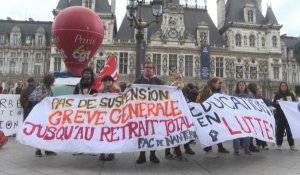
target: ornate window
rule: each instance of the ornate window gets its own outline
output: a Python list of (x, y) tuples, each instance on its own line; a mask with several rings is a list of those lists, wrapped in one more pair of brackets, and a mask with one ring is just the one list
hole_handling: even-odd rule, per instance
[(278, 37), (274, 36), (272, 38), (272, 43), (274, 48), (278, 47), (277, 46), (277, 38)]
[(193, 75), (193, 69), (194, 71), (193, 64), (193, 56), (191, 55), (185, 55), (185, 76), (187, 76), (192, 77)]
[(216, 77), (224, 77), (224, 58), (222, 57), (216, 57)]
[(274, 77), (272, 78), (276, 79), (279, 79), (279, 67), (274, 67), (273, 69), (274, 75), (273, 73)]
[(59, 57), (55, 57), (54, 60), (54, 71), (61, 71), (61, 58)]
[(241, 35), (240, 34), (236, 34), (235, 38), (236, 46), (241, 46)]
[(255, 47), (255, 38), (252, 34), (249, 38), (250, 43), (250, 47)]
[(92, 7), (93, 0), (85, 0), (85, 7), (89, 8), (93, 8)]
[(0, 44), (5, 44), (6, 36), (5, 34), (0, 34)]
[(36, 43), (40, 46), (42, 46), (44, 42), (43, 39), (44, 41), (44, 37), (41, 35), (39, 35), (38, 38), (38, 43)]
[(17, 53), (15, 52), (11, 52), (11, 58), (17, 58)]
[(14, 45), (19, 45), (19, 38), (18, 34), (13, 34), (12, 43)]
[(16, 73), (16, 62), (14, 61), (10, 61), (9, 64), (9, 73), (14, 74)]
[(254, 15), (253, 10), (248, 10), (248, 22), (253, 22), (254, 20)]
[(247, 46), (248, 44), (247, 40), (248, 40), (247, 36), (244, 36), (244, 45)]
[(41, 65), (34, 65), (34, 75), (40, 75), (41, 73)]
[(206, 32), (201, 32), (200, 34), (201, 42), (203, 42), (207, 41), (207, 36)]
[(28, 58), (29, 56), (30, 55), (26, 52), (24, 53), (23, 54), (23, 58)]
[(36, 53), (36, 58), (41, 58), (41, 53)]
[(122, 74), (127, 74), (128, 72), (128, 53), (126, 52), (120, 52), (119, 63), (119, 73)]
[(265, 39), (266, 38), (262, 37), (262, 47), (265, 47)]
[(236, 78), (243, 78), (243, 66), (236, 66)]
[(161, 70), (162, 66), (161, 61), (161, 54), (153, 54), (153, 63), (154, 63), (156, 67), (155, 66), (156, 75), (161, 75)]
[(177, 72), (177, 55), (175, 54), (170, 54), (169, 57), (169, 75), (175, 75)]
[(251, 65), (250, 70), (250, 79), (257, 79), (257, 67), (252, 67)]
[(25, 40), (25, 44), (28, 45), (32, 44), (31, 43), (31, 36), (26, 36)]
[(28, 72), (28, 63), (27, 62), (23, 62), (22, 64), (22, 68), (21, 71), (23, 75), (27, 74)]

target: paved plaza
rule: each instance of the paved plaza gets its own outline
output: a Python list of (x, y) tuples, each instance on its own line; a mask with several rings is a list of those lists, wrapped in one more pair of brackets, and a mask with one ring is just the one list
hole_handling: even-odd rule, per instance
[[(158, 151), (158, 156), (161, 161), (161, 164), (153, 164), (148, 161), (144, 164), (138, 165), (134, 163), (139, 153), (130, 153), (116, 154), (116, 160), (109, 162), (98, 161), (98, 156), (83, 155), (79, 156), (75, 156), (65, 153), (60, 153), (56, 156), (51, 156), (35, 157), (34, 154), (35, 149), (30, 147), (19, 144), (14, 138), (9, 138), (9, 142), (4, 148), (0, 150), (0, 175), (108, 175), (112, 175), (116, 174), (125, 175), (137, 175), (141, 174), (158, 175), (162, 174), (175, 175), (179, 175), (183, 174), (190, 175), (274, 175), (300, 175), (300, 151), (295, 152), (289, 150), (285, 140), (282, 151), (277, 151), (274, 146), (270, 146), (270, 150), (263, 150), (259, 153), (254, 153), (251, 155), (245, 155), (241, 153), (240, 156), (233, 156), (232, 143), (228, 142), (223, 145), (232, 152), (229, 154), (218, 154), (221, 156), (216, 159), (207, 158), (198, 144), (191, 144), (192, 148), (196, 151), (196, 155), (185, 155), (188, 159), (187, 163), (174, 160), (164, 160), (164, 151)], [(296, 141), (296, 146), (300, 145), (300, 141)]]

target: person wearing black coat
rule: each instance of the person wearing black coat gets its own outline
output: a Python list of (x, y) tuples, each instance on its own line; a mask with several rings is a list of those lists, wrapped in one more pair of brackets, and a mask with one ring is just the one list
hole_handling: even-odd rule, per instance
[[(160, 85), (164, 85), (164, 82), (155, 75), (155, 65), (154, 63), (150, 61), (146, 61), (144, 64), (144, 70), (142, 75), (134, 81), (134, 84), (143, 84)], [(145, 151), (141, 151), (139, 156), (137, 160), (136, 161), (137, 164), (141, 164), (146, 162), (146, 153)], [(150, 153), (150, 161), (153, 163), (161, 163), (155, 154), (155, 150), (151, 150)]]
[(281, 82), (279, 88), (279, 92), (277, 93), (276, 94), (273, 101), (273, 106), (276, 108), (275, 117), (277, 127), (276, 134), (276, 138), (277, 150), (281, 150), (282, 143), (283, 143), (284, 132), (286, 129), (288, 143), (290, 147), (290, 150), (295, 151), (297, 151), (297, 149), (295, 149), (293, 136), (292, 135), (288, 122), (284, 113), (281, 108), (279, 104), (279, 101), (296, 101), (296, 98), (294, 94), (290, 91), (287, 83), (285, 82)]

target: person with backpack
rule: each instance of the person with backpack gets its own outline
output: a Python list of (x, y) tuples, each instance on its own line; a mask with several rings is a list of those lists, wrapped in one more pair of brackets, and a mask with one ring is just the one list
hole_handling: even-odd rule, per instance
[[(199, 93), (196, 99), (197, 104), (198, 103), (202, 103), (215, 93), (221, 93), (221, 86), (222, 82), (220, 78), (215, 77), (213, 78), (207, 82), (207, 84)], [(219, 157), (217, 155), (213, 154), (212, 150), (212, 146), (208, 147), (206, 147), (203, 149), (206, 153), (206, 156), (210, 158), (215, 158)], [(229, 153), (229, 151), (228, 150), (224, 148), (222, 143), (218, 143), (220, 144), (217, 144), (218, 148), (218, 152), (221, 153)]]
[[(55, 80), (54, 75), (52, 74), (48, 74), (43, 77), (43, 84), (40, 84), (42, 85), (36, 87), (33, 92), (29, 95), (29, 100), (33, 105), (33, 106), (40, 102), (41, 101), (46, 97), (50, 97), (55, 95), (54, 94), (51, 88)], [(45, 155), (51, 156), (58, 155), (54, 152), (50, 151), (46, 150), (45, 153)], [(42, 157), (42, 153), (40, 149), (36, 149), (35, 155), (37, 156), (35, 157)]]
[(23, 89), (20, 95), (20, 103), (23, 109), (24, 109), (23, 115), (23, 119), (25, 122), (25, 120), (33, 108), (34, 106), (32, 102), (30, 101), (29, 100), (29, 95), (33, 92), (36, 87), (36, 83), (34, 79), (31, 77), (30, 76), (27, 80), (27, 87)]

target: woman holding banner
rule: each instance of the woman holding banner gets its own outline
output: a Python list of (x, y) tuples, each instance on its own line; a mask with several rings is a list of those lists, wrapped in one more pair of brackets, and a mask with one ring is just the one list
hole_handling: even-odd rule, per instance
[[(29, 101), (34, 105), (38, 103), (44, 99), (45, 97), (49, 97), (54, 96), (53, 92), (51, 88), (55, 80), (54, 75), (50, 74), (48, 74), (43, 77), (43, 84), (35, 88), (33, 92), (29, 95)], [(42, 154), (41, 149), (36, 149), (35, 156), (38, 157), (42, 157)], [(49, 156), (53, 156), (58, 155), (54, 152), (45, 150), (45, 154)]]
[[(202, 103), (215, 93), (221, 93), (221, 86), (222, 82), (220, 78), (215, 77), (213, 78), (207, 82), (207, 84), (203, 89), (198, 95), (195, 102)], [(206, 156), (212, 158), (217, 158), (218, 156), (214, 154), (213, 154), (211, 145), (210, 147), (205, 147), (204, 150), (206, 152)], [(218, 152), (221, 153), (229, 153), (229, 151), (228, 150), (224, 148), (222, 143), (219, 143), (218, 146)]]
[[(234, 96), (244, 98), (253, 98), (253, 96), (249, 91), (245, 82), (243, 81), (239, 81), (236, 85), (235, 91), (233, 95)], [(251, 155), (250, 148), (250, 137), (241, 138), (243, 139), (243, 145), (244, 151), (246, 155)], [(233, 141), (234, 155), (237, 155), (238, 157), (239, 153), (240, 141), (239, 139), (234, 139)]]
[(288, 143), (290, 147), (290, 150), (295, 151), (297, 151), (297, 149), (295, 149), (293, 136), (292, 135), (288, 122), (285, 115), (280, 106), (279, 103), (280, 100), (287, 101), (296, 101), (296, 98), (294, 94), (289, 90), (288, 85), (286, 82), (281, 82), (279, 87), (279, 91), (275, 96), (273, 102), (273, 106), (276, 108), (275, 117), (277, 127), (276, 134), (276, 138), (277, 150), (281, 150), (281, 148), (283, 141), (284, 132), (286, 129)]
[[(101, 81), (101, 85), (99, 91), (97, 92), (102, 93), (120, 93), (121, 91), (121, 89), (116, 85), (112, 76), (111, 75), (107, 75), (103, 77)], [(99, 160), (103, 160), (104, 162), (104, 160), (109, 161), (114, 160), (114, 158), (115, 158), (113, 153), (108, 154), (108, 155), (106, 158), (104, 153), (101, 153), (99, 159)]]
[[(177, 75), (176, 73), (175, 79), (171, 84), (170, 82), (170, 86), (175, 86), (182, 91), (185, 86), (183, 77), (179, 72)], [(175, 158), (180, 161), (187, 161), (187, 158), (182, 155), (182, 152), (180, 148), (180, 145), (174, 147), (174, 153), (176, 156)], [(190, 147), (190, 142), (184, 144), (185, 153), (188, 154), (194, 155), (195, 153)], [(165, 158), (168, 159), (173, 159), (173, 154), (172, 156), (171, 150), (170, 148), (166, 148), (165, 151)]]

